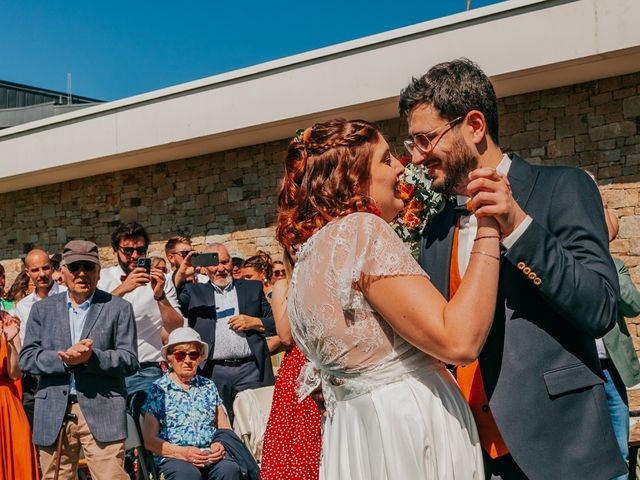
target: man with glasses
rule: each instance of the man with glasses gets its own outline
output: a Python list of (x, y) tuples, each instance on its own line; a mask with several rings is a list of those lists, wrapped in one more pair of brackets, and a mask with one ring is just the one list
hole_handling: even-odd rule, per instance
[(93, 479), (129, 479), (124, 469), (125, 439), (127, 433), (125, 408), (125, 376), (137, 371), (136, 330), (131, 304), (97, 288), (100, 269), (97, 245), (89, 241), (74, 240), (65, 245), (62, 257), (64, 264), (62, 269), (68, 292), (51, 296), (33, 305), (23, 348), (19, 359), (21, 369), (39, 377), (38, 391), (35, 396), (35, 408), (33, 441), (39, 447), (41, 467), (44, 479), (53, 479), (58, 468), (61, 480), (77, 478), (77, 467), (81, 448)]
[(478, 216), (493, 216), (500, 225), (503, 248), (497, 304), (493, 326), (476, 363), (456, 368), (457, 379), (475, 417), (485, 458), (486, 477), (509, 479), (541, 478), (558, 479), (611, 478), (626, 471), (608, 417), (602, 374), (594, 341), (615, 325), (618, 288), (617, 273), (608, 251), (607, 233), (599, 191), (585, 172), (574, 168), (531, 165), (515, 154), (504, 154), (499, 147), (497, 98), (491, 83), (479, 67), (465, 58), (433, 66), (424, 76), (413, 80), (400, 94), (400, 112), (408, 118), (410, 139), (405, 144), (411, 153), (413, 163), (423, 165), (432, 179), (432, 188), (448, 197), (446, 207), (426, 224), (420, 247), (420, 262), (444, 297), (451, 298), (464, 274), (476, 236)]
[(98, 287), (128, 301), (133, 305), (137, 329), (140, 372), (126, 379), (129, 395), (141, 391), (146, 392), (151, 384), (161, 376), (162, 372), (160, 363), (162, 359), (160, 352), (163, 336), (184, 325), (184, 318), (179, 314), (176, 292), (172, 282), (167, 282), (164, 272), (156, 268), (152, 268), (148, 271), (143, 267), (138, 265), (138, 259), (146, 257), (149, 243), (149, 238), (143, 226), (134, 222), (119, 225), (112, 235), (112, 247), (118, 261), (118, 265), (102, 270)]

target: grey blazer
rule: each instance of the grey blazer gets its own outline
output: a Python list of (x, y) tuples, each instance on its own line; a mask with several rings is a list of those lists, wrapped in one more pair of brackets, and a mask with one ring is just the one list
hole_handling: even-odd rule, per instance
[[(96, 291), (80, 338), (93, 340), (93, 354), (88, 363), (73, 369), (79, 405), (94, 438), (101, 442), (109, 442), (125, 439), (127, 430), (125, 408), (126, 390), (124, 378), (138, 370), (136, 328), (131, 303), (100, 290)], [(66, 292), (43, 299), (33, 306), (28, 320), (24, 345), (19, 357), (20, 369), (40, 378), (35, 397), (33, 440), (37, 446), (50, 446), (54, 444), (62, 424), (68, 401), (70, 375), (56, 352), (67, 349), (72, 346)]]
[[(596, 186), (586, 173), (574, 168), (534, 166), (511, 154), (512, 164), (508, 175), (516, 201), (534, 221), (502, 258), (496, 310), (492, 327), (479, 357), (483, 380), (491, 411), (513, 458), (529, 479), (553, 479), (574, 480), (611, 478), (626, 472), (612, 429), (603, 386), (604, 378), (598, 358), (594, 339), (603, 335), (615, 325), (619, 292), (616, 271), (609, 253), (602, 203)], [(455, 214), (449, 205), (426, 225), (421, 243), (420, 262), (442, 294), (448, 299), (449, 273)]]

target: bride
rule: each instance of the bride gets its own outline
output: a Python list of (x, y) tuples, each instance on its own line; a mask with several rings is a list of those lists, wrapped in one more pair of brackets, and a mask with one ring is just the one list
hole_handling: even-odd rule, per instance
[(287, 306), (293, 337), (309, 361), (299, 376), (299, 393), (302, 398), (322, 384), (328, 415), (324, 429), (320, 478), (325, 480), (418, 479), (483, 479), (482, 453), (473, 417), (455, 382), (443, 363), (467, 364), (477, 357), (491, 325), (495, 306), (499, 265), (499, 232), (496, 222), (485, 213), (479, 199), (472, 200), (479, 226), (468, 269), (454, 299), (447, 303), (389, 225), (404, 205), (397, 191), (403, 168), (376, 127), (365, 121), (334, 120), (312, 126), (291, 142), (286, 156), (284, 177), (280, 187), (277, 238), (295, 261)]

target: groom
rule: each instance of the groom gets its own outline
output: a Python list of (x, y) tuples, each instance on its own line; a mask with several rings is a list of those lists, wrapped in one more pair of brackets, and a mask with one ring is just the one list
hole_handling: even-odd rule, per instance
[[(420, 262), (442, 294), (450, 299), (465, 271), (476, 233), (477, 217), (464, 209), (469, 195), (474, 199), (469, 204), (478, 215), (493, 215), (501, 227), (503, 252), (495, 320), (477, 363), (457, 368), (458, 382), (471, 407), (478, 426), (485, 459), (487, 478), (520, 479), (607, 479), (626, 472), (609, 420), (603, 384), (604, 378), (593, 339), (603, 336), (615, 324), (618, 287), (616, 272), (607, 248), (607, 233), (600, 196), (594, 182), (583, 172), (574, 168), (533, 166), (514, 154), (504, 154), (499, 147), (497, 101), (493, 87), (484, 73), (471, 61), (462, 59), (436, 65), (400, 92), (400, 113), (408, 117), (410, 140), (405, 142), (415, 164), (423, 164), (432, 178), (432, 188), (453, 200), (425, 226), (420, 251)], [(473, 191), (468, 191), (469, 173), (479, 167), (490, 167), (499, 172), (474, 183)], [(496, 175), (506, 175), (511, 186), (509, 190), (481, 187), (496, 180)]]

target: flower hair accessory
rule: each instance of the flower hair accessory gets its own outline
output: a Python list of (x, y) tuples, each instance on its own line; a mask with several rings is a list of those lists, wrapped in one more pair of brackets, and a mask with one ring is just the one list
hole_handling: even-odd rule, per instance
[(443, 205), (442, 196), (430, 189), (431, 181), (428, 177), (424, 167), (412, 164), (409, 156), (404, 156), (397, 159), (404, 165), (405, 170), (401, 178), (399, 192), (405, 206), (392, 225), (394, 229), (403, 241), (409, 243), (413, 253), (417, 253), (417, 245), (427, 220), (433, 215), (441, 210)]
[(309, 142), (311, 137), (312, 129), (313, 128), (309, 127), (305, 129), (298, 129), (295, 134), (293, 141), (298, 143), (302, 143), (306, 146)]

